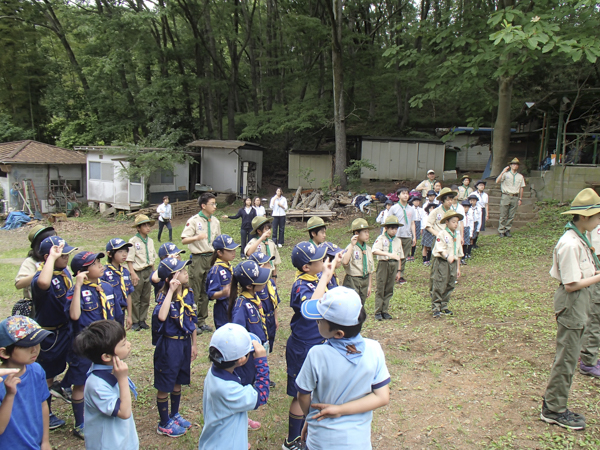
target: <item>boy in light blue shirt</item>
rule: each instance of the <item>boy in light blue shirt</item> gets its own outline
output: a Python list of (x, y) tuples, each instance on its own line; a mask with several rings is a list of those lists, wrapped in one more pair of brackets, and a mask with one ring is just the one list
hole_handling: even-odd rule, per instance
[(304, 318), (316, 320), (321, 335), (328, 340), (325, 344), (312, 347), (296, 379), (299, 403), (306, 417), (302, 436), (309, 450), (325, 449), (330, 450), (353, 448), (371, 450), (371, 434), (372, 410), (389, 404), (389, 388), (390, 376), (386, 366), (384, 353), (379, 343), (373, 340), (363, 338), (360, 334), (366, 315), (359, 296), (354, 290), (344, 287), (336, 287), (327, 292), (321, 299), (303, 301), (301, 311)]
[(92, 362), (84, 388), (85, 440), (86, 450), (139, 450), (139, 442), (132, 411), (131, 390), (137, 398), (135, 386), (128, 376), (128, 367), (123, 360), (129, 355), (132, 346), (127, 340), (123, 326), (114, 320), (100, 320), (91, 324), (78, 335), (74, 344), (75, 351)]
[[(229, 323), (220, 327), (213, 335), (210, 342), (209, 357), (213, 363), (206, 376), (204, 384), (203, 402), (204, 426), (199, 441), (199, 450), (210, 450), (225, 449), (244, 450), (248, 448), (248, 411), (256, 409), (267, 402), (270, 390), (269, 369), (266, 356), (266, 351), (257, 337), (251, 334), (241, 325)], [(234, 374), (234, 369), (243, 366), (248, 360), (248, 354), (254, 351), (254, 363), (256, 372), (254, 384), (243, 386), (239, 377)]]

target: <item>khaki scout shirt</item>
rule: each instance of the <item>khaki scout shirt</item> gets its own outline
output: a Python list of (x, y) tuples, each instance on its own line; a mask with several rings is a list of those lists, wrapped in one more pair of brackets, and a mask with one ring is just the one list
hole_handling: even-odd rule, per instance
[(455, 233), (456, 237), (456, 241), (453, 243), (454, 239), (448, 231), (444, 228), (438, 235), (435, 241), (435, 244), (432, 251), (432, 255), (435, 257), (440, 257), (444, 258), (446, 256), (454, 256), (459, 258), (463, 256), (461, 241), (460, 232), (458, 229)]
[[(210, 227), (211, 235), (206, 239), (198, 240), (187, 245), (192, 254), (201, 254), (215, 252), (212, 243), (215, 238), (221, 234), (220, 223), (218, 219), (213, 215), (211, 216)], [(208, 221), (197, 213), (187, 221), (180, 238), (191, 238), (203, 232), (208, 233)]]
[(513, 174), (512, 171), (508, 171), (502, 176), (501, 181), (501, 189), (502, 193), (509, 194), (520, 194), (520, 188), (525, 188), (525, 183), (523, 175), (519, 173)]
[(458, 187), (458, 192), (457, 199), (459, 200), (463, 200), (467, 199), (470, 194), (474, 192), (474, 189), (470, 187), (471, 186), (466, 187), (462, 185)]
[(153, 240), (149, 237), (147, 238), (148, 256), (146, 252), (146, 247), (143, 241), (138, 236), (134, 236), (128, 241), (133, 245), (129, 249), (126, 261), (133, 263), (133, 269), (136, 271), (140, 271), (148, 267), (153, 266), (157, 256), (154, 246)]
[[(23, 279), (35, 274), (40, 263), (36, 261), (31, 257), (27, 257), (23, 262), (20, 267), (18, 272), (15, 278), (15, 284)], [(23, 298), (31, 300), (31, 287), (27, 286), (26, 288), (23, 288)]]
[[(373, 245), (372, 251), (378, 251), (389, 252), (389, 240), (384, 234), (380, 234), (376, 239)], [(403, 251), (402, 241), (394, 236), (392, 239), (392, 251), (391, 253), (399, 255), (401, 260), (405, 258)], [(390, 258), (388, 256), (376, 255), (377, 260), (389, 260)]]
[[(275, 257), (272, 262), (275, 266), (280, 264), (281, 260), (277, 245), (276, 245), (272, 239), (268, 239), (268, 244), (270, 255)], [(265, 242), (263, 241), (256, 248), (255, 252), (261, 252), (265, 254), (269, 254), (267, 251)], [(254, 244), (257, 240), (257, 238), (252, 238), (248, 243), (244, 249), (244, 253), (248, 256), (247, 252), (251, 244)]]
[(438, 231), (444, 230), (445, 226), (441, 225), (440, 222), (444, 215), (447, 210), (444, 210), (443, 206), (441, 205), (436, 208), (432, 210), (428, 216), (426, 226), (430, 226), (433, 230)]
[[(352, 253), (348, 264), (343, 266), (345, 270), (348, 275), (352, 276), (363, 277), (363, 252), (361, 248), (356, 245), (350, 250)], [(373, 273), (375, 270), (374, 261), (371, 247), (366, 244), (367, 262), (367, 274)]]
[(415, 190), (423, 192), (422, 193), (423, 198), (425, 198), (429, 190), (434, 190), (435, 180), (433, 181), (429, 181), (431, 180), (427, 179), (423, 181), (415, 188)]
[(595, 272), (594, 260), (591, 251), (584, 241), (580, 239), (576, 232), (572, 230), (567, 230), (559, 240), (553, 252), (553, 264), (549, 273), (554, 278), (558, 280), (563, 284), (567, 284), (575, 282), (594, 276)]
[(592, 232), (588, 232), (587, 235), (588, 239), (593, 247), (594, 247), (596, 255), (600, 255), (600, 224), (599, 226), (595, 228)]

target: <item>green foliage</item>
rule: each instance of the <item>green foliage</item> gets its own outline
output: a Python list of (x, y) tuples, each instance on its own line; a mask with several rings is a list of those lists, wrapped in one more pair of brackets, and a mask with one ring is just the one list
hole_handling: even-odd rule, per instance
[(314, 172), (315, 171), (311, 168), (306, 167), (299, 170), (299, 178), (305, 181), (305, 184), (308, 188), (308, 186), (312, 186), (312, 183), (317, 179), (313, 177), (312, 176)]
[(350, 164), (344, 171), (348, 178), (348, 185), (351, 190), (355, 190), (360, 187), (361, 175), (363, 168), (374, 170), (377, 168), (367, 159), (361, 159), (359, 160), (350, 160)]
[(0, 112), (0, 142), (15, 141), (20, 140), (29, 139), (33, 138), (34, 134), (32, 130), (27, 130), (17, 126), (11, 123), (11, 119), (9, 115)]

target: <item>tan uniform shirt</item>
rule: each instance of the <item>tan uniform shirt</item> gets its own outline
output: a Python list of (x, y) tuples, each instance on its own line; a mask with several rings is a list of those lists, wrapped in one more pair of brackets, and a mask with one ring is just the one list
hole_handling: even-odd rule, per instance
[[(272, 239), (268, 239), (268, 244), (270, 255), (275, 257), (272, 263), (276, 266), (280, 264), (281, 260), (277, 245), (276, 245)], [(263, 240), (256, 248), (255, 252), (261, 252), (265, 254), (269, 254), (266, 248), (267, 246)], [(244, 249), (244, 253), (248, 256), (247, 253), (249, 248), (251, 244), (254, 244), (257, 240), (257, 238), (252, 238), (249, 242)]]
[[(351, 276), (363, 277), (363, 252), (361, 248), (356, 245), (350, 250), (352, 254), (348, 264), (343, 266), (347, 274)], [(373, 273), (375, 269), (374, 261), (371, 247), (366, 244), (367, 262), (367, 274)]]
[(457, 199), (462, 201), (463, 200), (467, 199), (470, 194), (474, 192), (474, 189), (470, 187), (471, 186), (466, 187), (462, 185), (458, 187), (458, 192)]
[(524, 178), (520, 173), (513, 174), (512, 171), (507, 171), (501, 178), (501, 189), (502, 193), (511, 194), (519, 194), (521, 188), (526, 186)]
[(133, 263), (133, 269), (136, 271), (140, 271), (149, 266), (153, 266), (157, 256), (152, 238), (147, 238), (148, 253), (146, 253), (146, 247), (143, 241), (138, 236), (134, 236), (128, 241), (133, 245), (129, 249), (126, 261)]
[[(378, 251), (389, 252), (389, 240), (384, 234), (380, 234), (376, 239), (373, 245), (372, 251)], [(403, 252), (402, 241), (394, 236), (392, 239), (392, 251), (391, 253), (399, 255), (401, 260), (402, 259), (406, 258)], [(377, 260), (389, 260), (390, 258), (388, 256), (376, 255)]]
[(444, 215), (447, 210), (444, 210), (443, 206), (441, 205), (436, 208), (432, 210), (428, 216), (426, 226), (430, 226), (434, 231), (440, 231), (445, 228), (445, 224), (443, 227), (440, 222)]
[(421, 192), (424, 199), (427, 196), (427, 192), (434, 189), (435, 180), (433, 181), (429, 181), (431, 180), (427, 179), (423, 181), (414, 189)]
[[(218, 219), (212, 214), (210, 224), (210, 236), (206, 239), (198, 240), (187, 245), (192, 254), (200, 254), (214, 252), (212, 244), (215, 238), (221, 234), (220, 223)], [(193, 237), (203, 232), (208, 233), (208, 221), (197, 213), (187, 221), (180, 238), (188, 238)]]
[[(36, 261), (31, 257), (27, 257), (23, 262), (20, 267), (18, 272), (15, 278), (15, 284), (23, 279), (35, 274), (40, 263)], [(31, 299), (31, 290), (30, 286), (25, 287), (27, 288), (23, 288), (23, 299)]]
[(595, 273), (593, 257), (590, 249), (579, 237), (576, 232), (572, 230), (568, 230), (563, 235), (558, 242), (553, 253), (553, 264), (549, 273), (554, 278), (558, 280), (563, 284), (567, 284), (579, 281), (586, 278), (592, 277)]
[(439, 234), (435, 241), (435, 244), (432, 251), (432, 255), (435, 257), (440, 257), (444, 258), (446, 256), (454, 256), (459, 258), (464, 257), (461, 243), (461, 239), (459, 230), (455, 231), (456, 241), (454, 239), (444, 226), (444, 228)]
[(596, 255), (600, 255), (600, 226), (597, 226), (592, 232), (588, 232), (587, 235), (588, 239), (593, 247), (594, 247)]

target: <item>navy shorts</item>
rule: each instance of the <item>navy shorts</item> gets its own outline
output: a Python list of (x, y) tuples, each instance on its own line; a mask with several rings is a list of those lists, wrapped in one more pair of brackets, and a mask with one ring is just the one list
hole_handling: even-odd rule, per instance
[(69, 364), (69, 368), (65, 376), (67, 381), (68, 385), (81, 386), (85, 385), (87, 374), (90, 368), (92, 363), (89, 359), (77, 355), (72, 349), (68, 352), (67, 361)]
[(228, 300), (217, 300), (214, 304), (213, 314), (215, 329), (217, 329), (226, 324), (230, 322), (228, 318)]
[(295, 385), (296, 378), (305, 360), (309, 350), (315, 345), (319, 345), (324, 341), (313, 344), (312, 345), (299, 340), (290, 335), (287, 342), (286, 347), (287, 381), (287, 395), (296, 398), (298, 392)]
[(41, 344), (40, 352), (36, 361), (40, 364), (46, 373), (46, 379), (51, 379), (62, 373), (66, 369), (67, 355), (71, 347), (72, 342), (70, 329), (67, 324), (55, 330), (51, 330), (54, 334), (50, 335), (44, 339)]
[(154, 355), (154, 387), (158, 390), (164, 392), (173, 392), (175, 385), (189, 385), (191, 380), (191, 336), (185, 339), (171, 339), (161, 335), (157, 342)]

